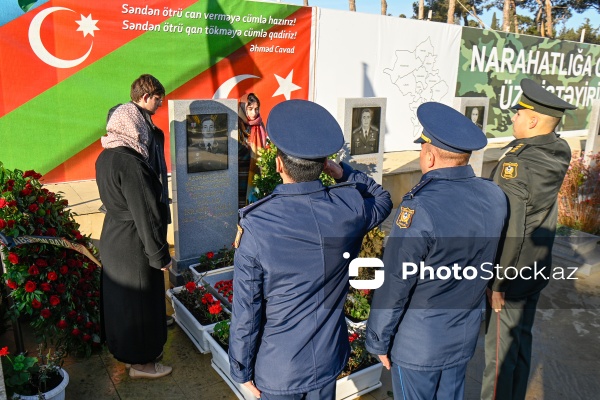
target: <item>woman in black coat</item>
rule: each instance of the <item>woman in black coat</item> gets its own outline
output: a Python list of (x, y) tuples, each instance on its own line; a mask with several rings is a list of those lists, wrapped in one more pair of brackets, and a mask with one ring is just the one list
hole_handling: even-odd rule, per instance
[(166, 238), (168, 218), (168, 207), (161, 199), (163, 191), (161, 181), (148, 162), (148, 138), (151, 133), (145, 121), (144, 111), (154, 113), (162, 101), (164, 89), (157, 94), (149, 90), (136, 102), (128, 103), (116, 108), (107, 125), (107, 135), (101, 139), (104, 149), (96, 163), (96, 176), (100, 197), (107, 210), (100, 240), (100, 253), (103, 265), (102, 286), (103, 317), (108, 348), (116, 359), (131, 366), (129, 374), (132, 378), (157, 378), (169, 374), (172, 368), (154, 362), (162, 352), (167, 337), (164, 276), (162, 270), (170, 265), (171, 259)]

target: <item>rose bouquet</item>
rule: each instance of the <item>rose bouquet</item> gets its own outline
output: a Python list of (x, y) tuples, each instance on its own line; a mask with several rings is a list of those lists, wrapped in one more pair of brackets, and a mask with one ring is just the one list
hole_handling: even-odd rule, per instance
[[(89, 355), (92, 349), (100, 344), (100, 321), (99, 308), (100, 286), (100, 268), (84, 255), (72, 249), (45, 243), (23, 243), (10, 248), (2, 246), (4, 273), (1, 280), (11, 289), (9, 295), (13, 303), (9, 310), (15, 318), (27, 319), (33, 328), (38, 342), (64, 347), (66, 351)], [(33, 171), (6, 170), (0, 162), (0, 231), (5, 237), (16, 238), (27, 236), (36, 236), (62, 238), (87, 250), (92, 254), (96, 253), (89, 237), (82, 235), (71, 211), (67, 207), (69, 202), (59, 193), (54, 193), (43, 187), (39, 180), (41, 175)]]

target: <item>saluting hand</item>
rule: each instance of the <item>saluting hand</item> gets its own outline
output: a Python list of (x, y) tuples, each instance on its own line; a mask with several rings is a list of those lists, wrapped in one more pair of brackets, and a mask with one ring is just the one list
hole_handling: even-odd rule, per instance
[(243, 384), (256, 398), (260, 398), (261, 397), (261, 393), (256, 387), (251, 380)]
[(327, 159), (325, 163), (324, 169), (323, 173), (324, 172), (329, 175), (335, 179), (340, 179), (343, 175), (343, 170), (341, 166), (335, 162), (331, 160)]
[(388, 370), (390, 370), (391, 366), (389, 359), (387, 355), (378, 355), (378, 356), (384, 367)]

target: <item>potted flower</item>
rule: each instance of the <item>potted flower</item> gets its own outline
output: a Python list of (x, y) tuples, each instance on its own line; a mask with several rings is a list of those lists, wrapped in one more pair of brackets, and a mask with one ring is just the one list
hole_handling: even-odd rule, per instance
[[(91, 354), (92, 348), (100, 346), (100, 315), (99, 311), (100, 283), (100, 268), (81, 252), (92, 255), (97, 253), (88, 237), (80, 233), (79, 227), (68, 207), (68, 201), (58, 193), (54, 193), (43, 187), (39, 180), (42, 176), (34, 171), (7, 170), (0, 162), (0, 231), (4, 241), (12, 240), (17, 244), (9, 248), (7, 242), (1, 249), (5, 272), (1, 278), (9, 289), (12, 302), (9, 312), (13, 318), (29, 322), (39, 343), (50, 343), (62, 347), (67, 351), (85, 355)], [(19, 240), (22, 236), (30, 239)]]
[[(170, 299), (175, 312), (174, 319), (192, 341), (201, 353), (207, 353), (211, 351), (206, 338), (212, 331), (216, 323), (229, 318), (227, 310), (222, 306), (221, 302), (217, 299), (202, 285), (197, 283), (192, 279), (188, 279), (187, 283), (183, 286), (167, 290), (167, 295)], [(183, 275), (189, 277), (189, 273)]]
[(235, 249), (224, 247), (216, 252), (210, 251), (200, 256), (198, 263), (190, 265), (189, 269), (194, 275), (197, 280), (205, 273), (233, 265), (233, 260)]
[(373, 291), (366, 289), (357, 290), (359, 289), (350, 288), (344, 306), (344, 312), (349, 323), (350, 324), (365, 324), (370, 312), (370, 305)]
[(212, 368), (216, 371), (239, 399), (250, 400), (256, 400), (256, 397), (245, 387), (243, 385), (232, 380), (230, 376), (230, 365), (228, 355), (229, 332), (230, 320), (220, 322), (215, 325), (214, 330), (211, 335), (208, 335), (208, 342), (211, 349), (212, 357), (211, 364)]
[(65, 391), (69, 381), (69, 374), (61, 367), (66, 353), (61, 349), (57, 350), (53, 353), (49, 351), (46, 356), (42, 354), (43, 345), (39, 345), (39, 357), (30, 357), (23, 354), (19, 354), (15, 356), (11, 356), (7, 347), (0, 349), (0, 355), (4, 376), (4, 380), (8, 397), (11, 398), (15, 397), (26, 400), (42, 399), (51, 400), (63, 400), (65, 397)]
[(365, 330), (365, 326), (351, 326), (348, 331), (351, 350), (350, 356), (347, 364), (344, 370), (340, 375), (336, 383), (336, 398), (341, 399), (354, 398), (374, 390), (382, 386), (380, 379), (383, 365), (366, 350), (365, 343), (366, 337)]

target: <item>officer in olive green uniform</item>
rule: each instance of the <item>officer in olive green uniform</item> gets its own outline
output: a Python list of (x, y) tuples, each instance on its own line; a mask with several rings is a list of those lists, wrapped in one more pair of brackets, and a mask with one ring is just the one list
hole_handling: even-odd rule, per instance
[[(524, 79), (521, 83), (523, 93), (517, 105), (512, 108), (517, 111), (512, 120), (515, 139), (508, 145), (509, 149), (492, 173), (492, 178), (503, 190), (509, 200), (509, 220), (498, 251), (497, 260), (499, 267), (488, 294), (491, 305), (488, 309), (485, 343), (486, 367), (484, 373), (482, 388), (482, 399), (525, 399), (530, 366), (532, 339), (532, 327), (537, 303), (542, 289), (547, 285), (551, 275), (551, 256), (557, 221), (557, 196), (571, 159), (569, 145), (554, 132), (565, 110), (576, 108), (529, 79)], [(544, 268), (543, 275), (534, 275), (534, 267), (539, 271)]]

